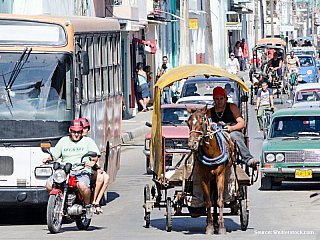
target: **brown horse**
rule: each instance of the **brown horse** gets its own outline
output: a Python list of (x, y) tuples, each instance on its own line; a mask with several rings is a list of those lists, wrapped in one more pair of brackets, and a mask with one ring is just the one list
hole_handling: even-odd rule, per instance
[[(234, 146), (231, 140), (217, 135), (219, 131), (218, 129), (213, 130), (206, 115), (207, 107), (206, 105), (203, 109), (187, 108), (188, 112), (190, 112), (190, 116), (188, 120), (189, 132), (189, 137), (188, 144), (195, 157), (196, 165), (198, 169), (200, 181), (203, 190), (205, 207), (207, 211), (207, 221), (206, 234), (213, 234), (217, 231), (221, 235), (226, 233), (223, 216), (224, 201), (223, 197), (225, 181), (225, 174), (230, 168), (234, 159)], [(213, 198), (214, 216), (212, 216), (211, 211), (212, 204), (211, 199), (213, 193)], [(219, 222), (218, 224), (217, 205), (219, 206)], [(214, 186), (210, 186), (210, 182), (214, 184)], [(224, 149), (220, 146), (224, 145)], [(214, 162), (210, 162), (210, 160), (214, 160)]]

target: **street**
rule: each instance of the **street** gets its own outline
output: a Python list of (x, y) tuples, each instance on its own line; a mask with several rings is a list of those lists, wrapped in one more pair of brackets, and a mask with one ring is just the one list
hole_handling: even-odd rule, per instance
[[(205, 236), (206, 218), (173, 217), (173, 225), (171, 234), (166, 232), (166, 222), (164, 214), (165, 210), (154, 209), (151, 215), (151, 222), (149, 230), (144, 227), (143, 212), (143, 189), (146, 184), (152, 184), (151, 176), (145, 174), (145, 158), (142, 152), (145, 136), (141, 136), (123, 145), (121, 157), (121, 167), (118, 173), (117, 180), (109, 186), (107, 204), (103, 208), (104, 214), (94, 216), (88, 231), (80, 231), (76, 228), (75, 223), (67, 223), (62, 225), (61, 233), (54, 235), (49, 234), (43, 214), (43, 209), (28, 211), (27, 215), (16, 210), (6, 210), (1, 221), (1, 232), (0, 239), (16, 239), (20, 238), (31, 239), (86, 239), (90, 238), (99, 239), (180, 239), (192, 237), (207, 239), (217, 236)], [(309, 194), (320, 190), (320, 183), (290, 183), (284, 182), (281, 187), (276, 187), (271, 191), (260, 191), (260, 179), (253, 186), (249, 187), (250, 211), (249, 227), (246, 232), (241, 231), (239, 216), (225, 217), (227, 235), (218, 237), (222, 239), (246, 239), (250, 238), (259, 239), (319, 239), (320, 235), (318, 219), (320, 210), (320, 198), (309, 199)], [(253, 106), (249, 104), (250, 148), (255, 158), (259, 158), (263, 141), (262, 133), (257, 132), (258, 127)], [(277, 109), (285, 108), (286, 104), (281, 105), (279, 99), (275, 99)], [(169, 196), (174, 193), (169, 191)]]

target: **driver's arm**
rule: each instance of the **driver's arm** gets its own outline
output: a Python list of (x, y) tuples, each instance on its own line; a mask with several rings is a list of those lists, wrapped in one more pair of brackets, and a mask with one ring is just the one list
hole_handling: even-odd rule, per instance
[(237, 122), (237, 124), (232, 126), (225, 126), (225, 129), (230, 132), (243, 129), (245, 127), (245, 123), (243, 118), (242, 117), (241, 113), (238, 107), (234, 104), (230, 103), (230, 109), (233, 114), (233, 115)]

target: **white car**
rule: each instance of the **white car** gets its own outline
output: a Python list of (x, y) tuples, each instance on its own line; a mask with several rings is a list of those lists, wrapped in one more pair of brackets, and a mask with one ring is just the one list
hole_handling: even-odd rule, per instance
[(313, 106), (319, 105), (318, 104), (313, 102), (315, 102), (320, 101), (320, 83), (308, 83), (304, 84), (301, 84), (297, 86), (295, 90), (293, 99), (288, 99), (288, 103), (292, 104), (292, 107), (302, 107), (314, 105)]

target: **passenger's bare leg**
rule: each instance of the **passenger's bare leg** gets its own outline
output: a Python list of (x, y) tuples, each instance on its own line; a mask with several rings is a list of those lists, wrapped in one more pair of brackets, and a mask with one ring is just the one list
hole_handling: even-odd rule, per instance
[(49, 193), (52, 189), (53, 183), (52, 181), (48, 181), (47, 183), (46, 181), (46, 188)]
[(108, 174), (105, 172), (101, 173), (103, 174), (99, 174), (103, 176), (103, 184), (101, 189), (97, 197), (96, 202), (98, 204), (99, 204), (107, 188), (109, 183), (109, 179), (110, 179)]

